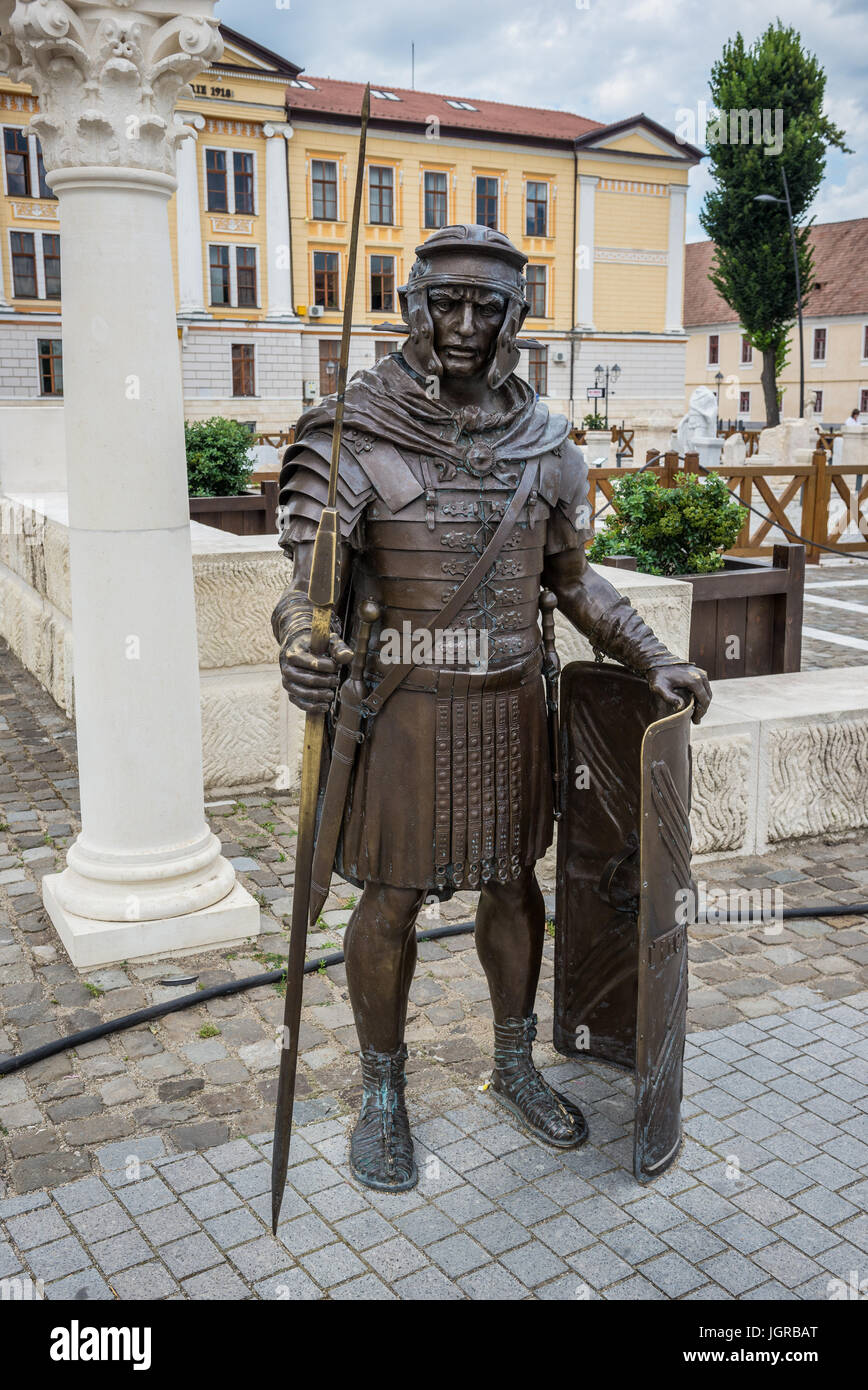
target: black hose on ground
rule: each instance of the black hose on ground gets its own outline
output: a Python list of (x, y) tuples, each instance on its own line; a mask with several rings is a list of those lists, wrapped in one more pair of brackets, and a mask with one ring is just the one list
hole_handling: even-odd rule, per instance
[[(278, 969), (203, 989), (191, 994), (159, 1003), (53, 1041), (25, 1053), (0, 1060), (0, 1076), (7, 1075), (62, 1052), (206, 1002), (212, 999), (229, 996), (249, 989), (277, 983), (285, 976), (285, 969)], [(723, 926), (762, 926), (781, 919), (868, 915), (868, 903), (819, 905), (804, 908), (786, 908), (770, 917), (716, 919), (716, 924)], [(417, 941), (422, 942), (473, 933), (475, 925), (472, 921), (429, 929), (417, 934)], [(344, 963), (344, 952), (335, 952), (306, 962), (303, 973), (311, 973)]]

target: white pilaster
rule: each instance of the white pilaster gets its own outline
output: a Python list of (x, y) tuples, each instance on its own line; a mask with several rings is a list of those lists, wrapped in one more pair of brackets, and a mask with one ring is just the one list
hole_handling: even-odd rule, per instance
[(669, 216), (665, 319), (665, 332), (683, 332), (684, 243), (685, 231), (686, 186), (671, 184), (669, 188)]
[[(178, 315), (184, 318), (211, 318), (205, 306), (197, 148), (195, 134), (182, 140), (177, 149), (177, 179), (176, 212), (178, 259)], [(184, 116), (197, 131), (204, 127), (204, 119), (201, 115)], [(176, 123), (181, 123), (182, 118), (176, 114)]]
[[(4, 253), (4, 248), (9, 246), (8, 238), (4, 238), (0, 245), (0, 312), (7, 313), (11, 311), (13, 307), (10, 303), (5, 292)], [(11, 263), (10, 265), (10, 276), (11, 274)]]
[(74, 963), (88, 965), (242, 938), (260, 929), (257, 905), (241, 887), (203, 817), (200, 701), (181, 391), (167, 208), (174, 184), (174, 149), (189, 131), (173, 122), (173, 104), (187, 82), (223, 50), (209, 0), (175, 0), (174, 12), (161, 0), (132, 0), (116, 14), (82, 0), (18, 0), (4, 28), (0, 64), (31, 85), (41, 108), (31, 124), (42, 143), (49, 180), (60, 201), (64, 339), (65, 425), (69, 482), (70, 560), (76, 714), (83, 829), (68, 853), (66, 870), (43, 880), (45, 906)]
[(597, 176), (579, 175), (579, 188), (578, 244), (576, 248), (577, 286), (576, 308), (577, 320), (575, 327), (594, 329), (594, 266), (595, 244), (595, 194), (598, 181)]
[(266, 214), (268, 319), (299, 322), (293, 303), (291, 266), (288, 176), (286, 154), (286, 140), (292, 137), (292, 128), (287, 125), (276, 125), (269, 123), (262, 127), (266, 138)]

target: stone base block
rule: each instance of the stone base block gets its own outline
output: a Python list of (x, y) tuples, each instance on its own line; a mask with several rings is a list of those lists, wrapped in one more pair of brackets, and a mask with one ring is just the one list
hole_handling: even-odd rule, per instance
[(129, 960), (172, 955), (234, 944), (260, 934), (260, 909), (252, 896), (237, 882), (229, 895), (211, 907), (177, 917), (141, 922), (109, 922), (81, 917), (67, 911), (57, 900), (53, 886), (59, 875), (53, 874), (43, 878), (43, 901), (53, 924), (74, 966), (83, 969)]

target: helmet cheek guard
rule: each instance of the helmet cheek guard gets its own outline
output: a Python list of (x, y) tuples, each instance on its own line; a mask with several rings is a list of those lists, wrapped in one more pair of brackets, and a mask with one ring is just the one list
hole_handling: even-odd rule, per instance
[(496, 389), (502, 385), (515, 370), (520, 360), (520, 353), (516, 345), (516, 338), (529, 311), (529, 306), (526, 300), (510, 295), (502, 325), (497, 338), (494, 352), (487, 379), (490, 388)]
[(442, 364), (434, 349), (434, 338), (433, 321), (428, 304), (427, 289), (423, 286), (412, 288), (408, 286), (399, 288), (399, 300), (403, 319), (409, 330), (408, 340), (403, 349), (405, 357), (413, 368), (424, 377), (442, 377)]

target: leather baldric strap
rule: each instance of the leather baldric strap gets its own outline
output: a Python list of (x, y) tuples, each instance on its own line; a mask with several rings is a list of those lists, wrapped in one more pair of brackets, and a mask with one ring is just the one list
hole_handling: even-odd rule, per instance
[[(446, 629), (468, 601), (493, 565), (510, 536), (522, 509), (535, 486), (539, 469), (539, 460), (527, 463), (507, 509), (488, 545), (443, 609), (419, 629), (419, 633)], [(375, 715), (389, 697), (418, 663), (412, 661), (392, 666), (376, 688), (368, 694), (362, 706), (365, 713)]]

